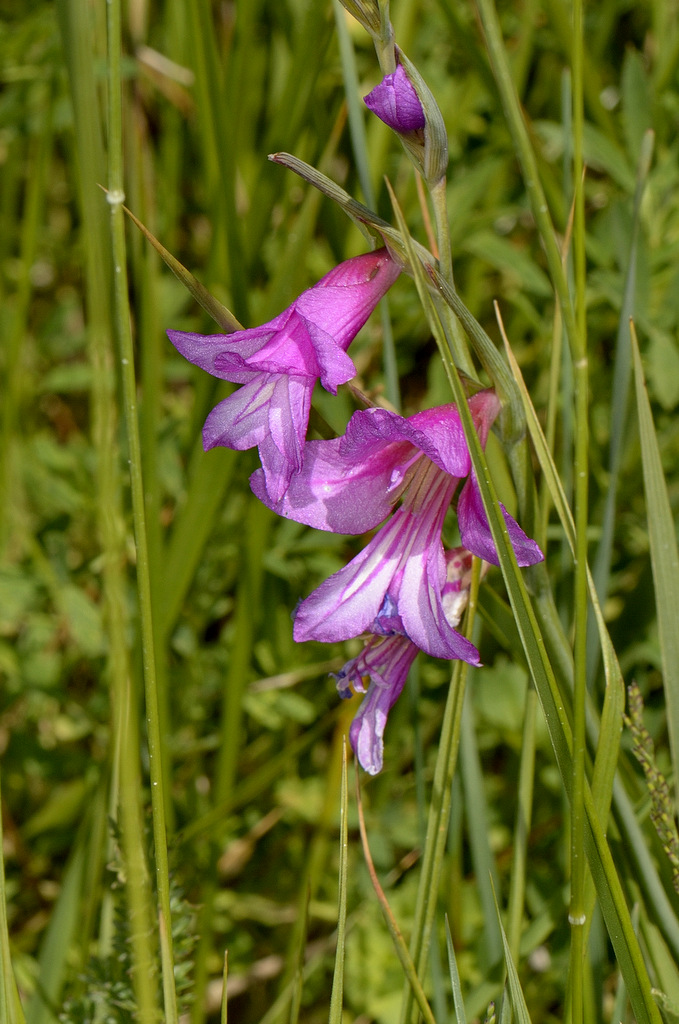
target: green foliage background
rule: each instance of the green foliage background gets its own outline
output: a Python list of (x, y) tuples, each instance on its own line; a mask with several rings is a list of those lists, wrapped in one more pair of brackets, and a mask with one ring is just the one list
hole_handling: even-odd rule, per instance
[[(113, 277), (106, 196), (107, 99), (106, 4), (58, 0), (6, 6), (0, 32), (0, 358), (2, 423), (0, 493), (0, 737), (5, 891), (12, 963), (28, 1022), (134, 1019), (125, 862), (116, 825), (122, 761), (115, 744), (114, 641), (104, 597), (103, 513), (117, 546), (133, 712), (124, 733), (139, 757), (139, 835), (152, 858), (135, 557), (111, 292)], [(289, 617), (297, 602), (358, 549), (358, 540), (318, 534), (269, 514), (248, 491), (256, 453), (202, 452), (199, 428), (224, 387), (180, 359), (164, 336), (165, 328), (213, 332), (215, 327), (130, 224), (128, 260), (151, 575), (179, 1005), (193, 1022), (219, 1018), (223, 953), (228, 948), (231, 1021), (287, 1021), (301, 974), (300, 1020), (326, 1019), (334, 961), (342, 736), (355, 708), (338, 702), (331, 677), (357, 646), (294, 645)], [(247, 326), (265, 322), (339, 261), (365, 249), (365, 241), (340, 210), (266, 156), (283, 149), (311, 163), (365, 202), (347, 124), (345, 87), (331, 2), (129, 2), (123, 12), (125, 202), (156, 237)], [(606, 0), (587, 6), (584, 48), (588, 346), (590, 363), (590, 551), (597, 556), (609, 489), (612, 430), (621, 458), (605, 616), (624, 676), (640, 685), (657, 768), (673, 780), (641, 452), (634, 408), (617, 424), (624, 395), (613, 374), (619, 323), (634, 312), (672, 512), (677, 510), (679, 367), (678, 13), (671, 3)], [(573, 480), (572, 381), (546, 264), (473, 5), (469, 0), (392, 0), (396, 39), (432, 88), (446, 120), (451, 154), (448, 195), (456, 288), (473, 314), (496, 340), (495, 299), (536, 409), (548, 427), (554, 458), (569, 498)], [(505, 597), (501, 575), (493, 570), (484, 586), (483, 668), (470, 675), (429, 987), (438, 1021), (451, 1019), (443, 921), (448, 914), (469, 1020), (483, 1014), (502, 989), (500, 932), (484, 901), (490, 869), (500, 907), (506, 906), (516, 838), (517, 787), (530, 685), (516, 637), (499, 616)], [(450, 665), (423, 658), (411, 686), (389, 718), (383, 774), (362, 784), (372, 856), (399, 924), (408, 936)], [(568, 808), (546, 728), (538, 715), (519, 971), (532, 1021), (564, 1020), (568, 950)], [(561, 0), (498, 5), (504, 37), (555, 226), (565, 236), (572, 195), (569, 94), (570, 7)], [(665, 994), (664, 1013), (679, 1005), (679, 903), (666, 854), (649, 819), (648, 791), (624, 737), (609, 841), (629, 904), (635, 904), (651, 983)], [(348, 925), (344, 993), (346, 1020), (394, 1022), (401, 1003), (402, 975), (363, 863), (353, 799), (349, 809)], [(443, 368), (411, 279), (402, 274), (388, 297), (405, 414), (451, 399)], [(394, 222), (383, 176), (390, 179), (414, 237), (428, 244), (414, 173), (390, 131), (366, 116), (368, 170), (377, 213)], [(627, 1011), (601, 917), (594, 914), (587, 970), (588, 1019), (608, 1021)], [(572, 565), (555, 515), (547, 528), (549, 577), (566, 633), (572, 622)], [(383, 395), (382, 326), (375, 315), (351, 348), (363, 391)], [(349, 23), (362, 94), (380, 75), (368, 34)], [(316, 408), (340, 432), (355, 406), (347, 390), (337, 400), (319, 392)], [(488, 450), (501, 498), (515, 512), (517, 499), (498, 443)], [(656, 142), (635, 232), (637, 169), (648, 128)], [(106, 498), (99, 477), (104, 447), (113, 455), (114, 477)], [(592, 655), (590, 678), (594, 706), (602, 702), (603, 674)], [(648, 878), (665, 894), (660, 907)]]

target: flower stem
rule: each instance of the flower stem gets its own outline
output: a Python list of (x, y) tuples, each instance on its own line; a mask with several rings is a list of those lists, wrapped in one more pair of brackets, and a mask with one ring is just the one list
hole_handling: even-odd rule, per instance
[[(439, 887), (448, 833), (453, 781), (458, 755), (468, 664), (463, 661), (455, 661), (445, 709), (437, 758), (415, 912), (410, 952), (419, 977), (423, 978), (428, 960), (432, 928), (437, 906), (436, 895)], [(481, 562), (475, 557), (472, 562), (472, 578), (467, 609), (465, 636), (471, 640), (477, 607)], [(414, 997), (411, 987), (407, 985), (404, 993), (400, 1021), (405, 1024), (412, 1019)]]
[(107, 197), (110, 206), (112, 251), (114, 275), (114, 313), (119, 349), (137, 558), (137, 585), (140, 610), (149, 756), (154, 846), (159, 907), (159, 928), (165, 1019), (170, 1024), (176, 1024), (177, 1014), (172, 945), (169, 880), (161, 755), (161, 738), (156, 673), (149, 560), (145, 515), (133, 348), (130, 320), (123, 207), (122, 102), (121, 73), (121, 0), (108, 0), (109, 109), (109, 189)]
[(579, 1024), (583, 1020), (585, 912), (585, 851), (584, 842), (585, 820), (584, 795), (585, 765), (585, 713), (587, 658), (587, 537), (588, 515), (588, 367), (586, 335), (585, 278), (586, 271), (583, 166), (583, 0), (573, 0), (573, 46), (572, 53), (574, 216), (573, 247), (574, 251), (576, 330), (571, 339), (575, 386), (575, 514), (576, 536), (573, 749), (573, 773), (571, 811), (571, 898), (569, 912), (571, 928), (571, 950), (570, 979), (572, 1024)]

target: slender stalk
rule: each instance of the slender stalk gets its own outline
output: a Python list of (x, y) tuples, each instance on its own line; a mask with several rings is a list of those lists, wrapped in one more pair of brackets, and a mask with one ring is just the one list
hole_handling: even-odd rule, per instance
[[(445, 709), (435, 769), (424, 850), (414, 918), (410, 951), (419, 978), (423, 977), (428, 960), (432, 929), (437, 906), (435, 895), (439, 889), (451, 810), (452, 786), (458, 755), (468, 667), (467, 662), (459, 661), (454, 665)], [(473, 561), (472, 579), (469, 598), (465, 635), (471, 640), (476, 615), (481, 564), (476, 557)], [(408, 984), (405, 989), (400, 1020), (404, 1023), (411, 1020), (413, 1008), (413, 991)]]
[(535, 772), (537, 692), (529, 682), (526, 697), (519, 774), (517, 807), (514, 834), (514, 848), (507, 914), (507, 938), (512, 958), (516, 964), (519, 960), (521, 929), (525, 892), (528, 837), (532, 813), (533, 789)]
[[(440, 273), (453, 292), (455, 292), (447, 199), (447, 180), (445, 176), (429, 188), (435, 219)], [(444, 314), (457, 366), (465, 373), (475, 377), (475, 370), (468, 351), (466, 337), (456, 316), (449, 307), (445, 307)]]
[(136, 386), (128, 293), (123, 202), (122, 105), (121, 72), (121, 0), (111, 0), (108, 5), (109, 111), (109, 189), (107, 197), (110, 206), (112, 251), (114, 275), (114, 312), (119, 346), (137, 558), (137, 585), (140, 608), (150, 774), (154, 846), (159, 908), (159, 929), (165, 1017), (170, 1024), (177, 1022), (177, 1012), (173, 962), (169, 880), (161, 755), (161, 739), (156, 672), (148, 545), (146, 529), (140, 440), (136, 401)]
[[(364, 117), (359, 98), (359, 87), (353, 44), (339, 0), (334, 0), (334, 9), (347, 106), (349, 127), (352, 143), (352, 148), (361, 186), (367, 205), (373, 209), (377, 207), (367, 159), (368, 148)], [(380, 303), (383, 343), (383, 357), (386, 397), (397, 412), (401, 411), (401, 400), (397, 361), (389, 311), (388, 298), (385, 296)]]
[(583, 1020), (584, 1004), (585, 877), (586, 863), (584, 842), (585, 820), (584, 795), (586, 745), (585, 716), (587, 665), (587, 580), (588, 466), (589, 433), (588, 426), (588, 368), (586, 336), (585, 277), (586, 272), (583, 164), (583, 125), (584, 111), (583, 88), (583, 0), (573, 0), (573, 40), (572, 57), (574, 211), (573, 243), (577, 329), (571, 339), (575, 384), (575, 525), (576, 529), (574, 683), (573, 748), (573, 774), (571, 808), (571, 894), (569, 917), (572, 931), (571, 940), (570, 982), (572, 1023), (579, 1024)]
[(360, 835), (365, 859), (371, 881), (393, 941), (396, 952), (400, 961), (410, 989), (413, 993), (415, 999), (426, 1024), (436, 1024), (432, 1011), (427, 1001), (418, 973), (410, 956), (403, 936), (394, 917), (383, 889), (379, 881), (370, 852), (363, 811), (360, 788), (357, 773), (356, 778), (356, 795)]

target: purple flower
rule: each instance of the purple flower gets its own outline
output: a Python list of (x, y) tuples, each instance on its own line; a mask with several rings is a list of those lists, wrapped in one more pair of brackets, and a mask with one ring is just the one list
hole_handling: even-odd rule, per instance
[(381, 770), (383, 763), (383, 736), (389, 712), (402, 692), (411, 666), (418, 652), (417, 646), (405, 637), (396, 635), (387, 637), (371, 636), (359, 656), (346, 663), (337, 675), (337, 685), (341, 696), (350, 697), (353, 693), (347, 684), (351, 683), (355, 692), (366, 693), (363, 677), (369, 677), (370, 685), (350, 728), (349, 736), (352, 747), (365, 771), (374, 775)]
[(425, 128), (425, 117), (422, 105), (415, 89), (402, 65), (398, 64), (394, 72), (385, 76), (382, 81), (363, 100), (372, 112), (397, 133), (402, 134)]
[(204, 450), (219, 446), (242, 450), (258, 446), (264, 474), (266, 492), (274, 503), (282, 498), (294, 474), (300, 472), (313, 388), (317, 379), (331, 394), (355, 375), (355, 366), (345, 351), (400, 272), (384, 248), (343, 262), (301, 295), (286, 310), (265, 325), (224, 335), (207, 336), (170, 330), (167, 335), (181, 354), (216, 377), (244, 386), (212, 409), (203, 429)]
[[(359, 655), (347, 662), (336, 676), (340, 697), (350, 697), (354, 692), (367, 693), (350, 727), (350, 741), (361, 765), (369, 774), (376, 774), (381, 770), (383, 762), (383, 736), (389, 712), (402, 692), (410, 668), (419, 650), (411, 640), (402, 635), (383, 636), (370, 635)], [(446, 553), (446, 582), (444, 586), (444, 612), (451, 626), (459, 625), (468, 600), (472, 555), (460, 547)], [(366, 692), (365, 679), (371, 680)]]
[[(458, 507), (462, 544), (471, 552), (497, 565), (498, 558), (478, 490), (458, 411), (452, 404), (415, 414), (409, 420), (383, 409), (361, 410), (353, 414), (344, 436), (333, 440), (308, 442), (303, 470), (293, 479), (283, 499), (276, 503), (269, 500), (261, 471), (254, 472), (250, 483), (255, 494), (279, 514), (321, 529), (360, 534), (377, 526), (402, 502), (359, 555), (322, 584), (296, 609), (294, 639), (332, 642), (355, 637), (367, 631), (379, 635), (402, 634), (432, 656), (480, 664), (477, 650), (450, 625), (445, 609), (446, 564), (441, 539), (444, 518), (457, 487), (464, 480)], [(489, 430), (501, 406), (493, 391), (483, 391), (470, 399), (469, 405), (481, 442), (485, 445)], [(502, 508), (519, 565), (531, 565), (543, 558), (540, 549)]]

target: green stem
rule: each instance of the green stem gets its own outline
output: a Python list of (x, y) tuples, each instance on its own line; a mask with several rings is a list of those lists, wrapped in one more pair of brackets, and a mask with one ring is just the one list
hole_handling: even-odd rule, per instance
[[(413, 924), (410, 952), (418, 977), (424, 977), (428, 960), (432, 929), (437, 907), (436, 894), (439, 888), (448, 833), (452, 793), (452, 784), (458, 757), (468, 664), (458, 660), (454, 665), (444, 714), (435, 770), (423, 857)], [(480, 573), (480, 562), (474, 558), (465, 635), (471, 639), (476, 614)], [(407, 1023), (412, 1017), (414, 996), (410, 985), (405, 986), (400, 1020)]]
[(573, 236), (577, 329), (570, 335), (575, 381), (575, 525), (576, 529), (575, 592), (573, 757), (573, 773), (571, 811), (571, 898), (569, 912), (572, 935), (570, 972), (572, 1001), (571, 1008), (573, 1024), (579, 1024), (583, 1020), (585, 911), (585, 855), (584, 842), (585, 820), (584, 795), (586, 745), (585, 714), (587, 662), (587, 607), (588, 450), (589, 446), (588, 413), (588, 370), (586, 338), (585, 276), (586, 272), (583, 170), (583, 119), (584, 115), (582, 46), (583, 26), (583, 0), (574, 0), (572, 66), (573, 114), (574, 231)]
[[(367, 205), (373, 209), (377, 206), (372, 185), (367, 157), (368, 147), (363, 109), (359, 99), (359, 84), (353, 45), (344, 14), (339, 0), (335, 0), (334, 9), (347, 106), (348, 118), (353, 152), (361, 186)], [(397, 362), (387, 296), (380, 303), (383, 343), (383, 357), (386, 397), (397, 412), (401, 412), (401, 398)], [(391, 49), (393, 54), (393, 40)]]
[(114, 277), (114, 312), (119, 346), (137, 558), (137, 585), (140, 610), (149, 756), (154, 846), (159, 907), (159, 929), (165, 1017), (168, 1024), (176, 1024), (177, 1014), (172, 945), (169, 880), (161, 755), (161, 736), (157, 686), (149, 561), (145, 514), (133, 347), (129, 310), (124, 219), (121, 62), (121, 0), (108, 0), (109, 103), (109, 190), (107, 196), (110, 205), (112, 250)]

